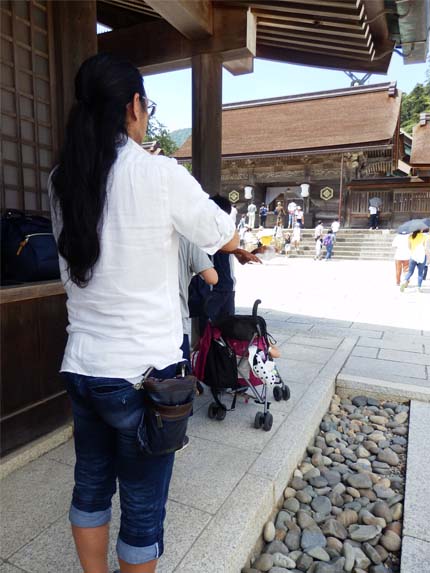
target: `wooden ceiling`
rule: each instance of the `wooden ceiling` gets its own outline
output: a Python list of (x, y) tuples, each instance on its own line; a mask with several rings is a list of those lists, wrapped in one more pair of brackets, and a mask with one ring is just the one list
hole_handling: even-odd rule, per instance
[[(215, 11), (235, 9), (252, 12), (256, 22), (256, 57), (319, 67), (386, 73), (395, 43), (389, 40), (386, 11), (383, 0), (193, 0), (98, 0), (98, 13), (99, 21), (114, 28), (123, 27), (128, 14), (130, 26), (139, 22), (166, 21), (187, 38), (193, 41), (210, 36), (213, 31), (212, 22)], [(116, 21), (114, 16), (115, 10), (118, 15)]]

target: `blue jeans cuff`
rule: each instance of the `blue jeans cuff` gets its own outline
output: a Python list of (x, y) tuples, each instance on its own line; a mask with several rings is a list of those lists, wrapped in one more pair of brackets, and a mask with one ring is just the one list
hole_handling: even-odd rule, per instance
[(78, 509), (74, 506), (72, 504), (69, 513), (69, 519), (72, 525), (79, 527), (92, 528), (101, 526), (107, 524), (111, 519), (111, 507), (105, 510), (92, 512), (86, 512)]
[(143, 547), (138, 547), (129, 545), (119, 538), (118, 539), (116, 549), (119, 558), (129, 564), (136, 565), (145, 563), (159, 558), (160, 554), (159, 549), (159, 545), (157, 542), (149, 546)]

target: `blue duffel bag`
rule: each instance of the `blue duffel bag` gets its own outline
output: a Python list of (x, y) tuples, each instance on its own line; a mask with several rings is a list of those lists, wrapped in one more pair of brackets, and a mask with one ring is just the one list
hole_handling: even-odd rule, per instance
[(60, 276), (57, 247), (52, 230), (52, 225), (50, 219), (40, 216), (28, 215), (20, 211), (10, 210), (1, 217), (1, 284), (13, 284), (23, 282), (32, 282), (58, 279)]

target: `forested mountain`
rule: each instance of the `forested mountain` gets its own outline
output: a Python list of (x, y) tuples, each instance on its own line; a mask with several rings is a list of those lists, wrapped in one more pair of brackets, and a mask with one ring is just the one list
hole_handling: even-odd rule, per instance
[(410, 134), (412, 134), (413, 128), (419, 121), (420, 112), (430, 112), (430, 81), (424, 85), (419, 83), (414, 88), (409, 94), (403, 94), (401, 110), (401, 128)]

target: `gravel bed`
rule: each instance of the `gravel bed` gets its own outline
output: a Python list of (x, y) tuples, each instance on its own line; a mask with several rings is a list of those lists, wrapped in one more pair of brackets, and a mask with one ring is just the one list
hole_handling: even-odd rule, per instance
[(264, 550), (250, 565), (242, 569), (242, 573), (344, 573), (398, 573), (400, 569), (400, 555), (409, 406), (389, 401), (379, 401), (365, 396), (343, 399), (334, 394), (329, 408), (320, 425), (320, 432), (307, 449), (306, 455), (285, 490), (283, 506), (274, 520), (266, 523), (263, 533)]

